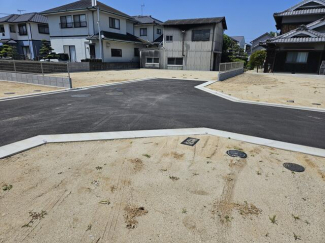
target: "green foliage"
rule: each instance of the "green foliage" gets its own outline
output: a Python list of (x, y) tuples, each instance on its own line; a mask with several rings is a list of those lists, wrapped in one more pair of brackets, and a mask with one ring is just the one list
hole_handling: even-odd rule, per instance
[(16, 58), (18, 54), (17, 55), (17, 51), (16, 47), (11, 45), (6, 44), (4, 45), (3, 45), (0, 51), (0, 57), (7, 58)]
[(261, 51), (257, 51), (253, 53), (250, 57), (249, 64), (248, 62), (248, 67), (252, 70), (256, 67), (258, 68), (262, 66), (266, 58), (266, 51), (264, 50), (259, 50)]
[(53, 48), (51, 46), (50, 42), (49, 42), (46, 40), (42, 40), (42, 45), (39, 52), (40, 52), (40, 56), (43, 58), (46, 58), (51, 59), (51, 56), (53, 59), (53, 52), (52, 54)]
[(276, 37), (278, 33), (276, 32), (270, 31), (269, 34), (274, 37)]
[(246, 63), (248, 58), (248, 56), (245, 52), (244, 49), (240, 48), (240, 46), (228, 36), (226, 35), (224, 35), (223, 43), (222, 62), (235, 62), (242, 61)]

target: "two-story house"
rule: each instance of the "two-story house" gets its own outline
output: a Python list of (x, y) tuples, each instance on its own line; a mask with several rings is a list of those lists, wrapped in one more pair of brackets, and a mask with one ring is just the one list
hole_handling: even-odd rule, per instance
[(50, 40), (49, 34), (49, 30), (47, 18), (37, 13), (28, 13), (20, 15), (14, 14), (10, 15), (0, 18), (0, 47), (5, 44), (7, 44), (15, 46), (19, 55), (24, 59), (37, 59), (39, 56), (39, 51), (41, 47), (42, 40)]
[(253, 53), (260, 50), (265, 50), (265, 48), (261, 46), (260, 45), (261, 42), (265, 42), (270, 39), (274, 37), (268, 33), (266, 33), (256, 38), (252, 41), (251, 40), (252, 48), (252, 53)]
[(51, 45), (55, 52), (60, 53), (65, 53), (69, 54), (71, 62), (79, 62), (84, 59), (100, 59), (105, 62), (139, 62), (139, 49), (144, 46), (144, 41), (134, 35), (134, 24), (136, 21), (130, 16), (98, 1), (94, 0), (80, 0), (75, 2), (44, 11), (41, 13), (48, 17), (50, 32)]
[(325, 0), (305, 0), (282, 12), (274, 14), (277, 29), (281, 31), (280, 35), (274, 38), (272, 38), (261, 44), (263, 46), (267, 48), (267, 56), (264, 68), (264, 72), (280, 72), (303, 73), (311, 73), (318, 74), (321, 66), (321, 63), (325, 61)]
[(150, 16), (133, 16), (133, 17), (137, 22), (134, 26), (134, 35), (138, 37), (151, 43), (157, 43), (162, 36), (163, 34), (163, 22)]
[(185, 19), (179, 20), (169, 20), (164, 23), (163, 46), (155, 49), (143, 49), (141, 52), (141, 67), (166, 69), (185, 70), (196, 70), (215, 71), (219, 70), (219, 65), (221, 61), (222, 48), (223, 44), (223, 36), (224, 32), (227, 28), (225, 17), (217, 17), (215, 18)]

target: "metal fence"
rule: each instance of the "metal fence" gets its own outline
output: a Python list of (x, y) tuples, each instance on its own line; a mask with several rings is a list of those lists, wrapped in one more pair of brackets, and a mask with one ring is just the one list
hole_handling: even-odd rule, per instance
[(229, 63), (220, 63), (219, 70), (220, 73), (234, 70), (243, 69), (244, 69), (244, 62), (231, 62)]
[(0, 60), (0, 71), (8, 72), (23, 73), (43, 74), (62, 73), (67, 73), (67, 76), (70, 77), (69, 67), (69, 63), (60, 63), (50, 62), (28, 61), (6, 60)]

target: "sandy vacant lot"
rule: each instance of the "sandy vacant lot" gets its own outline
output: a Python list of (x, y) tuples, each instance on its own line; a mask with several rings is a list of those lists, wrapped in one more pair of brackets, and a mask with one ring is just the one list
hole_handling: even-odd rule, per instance
[(43, 92), (59, 90), (60, 88), (44, 86), (28, 84), (19, 83), (2, 81), (0, 79), (0, 98), (29, 94)]
[(299, 106), (304, 106), (318, 108), (325, 108), (325, 77), (321, 78), (318, 76), (314, 78), (310, 76), (296, 75), (268, 74), (263, 74), (245, 73), (245, 74), (232, 78), (223, 82), (219, 82), (212, 84), (209, 88), (234, 96), (238, 98), (246, 100), (276, 103)]
[[(0, 161), (0, 183), (2, 187), (0, 194), (0, 242), (139, 242), (241, 242), (305, 242), (322, 243), (325, 238), (325, 158), (321, 158), (244, 143), (222, 138), (206, 136), (197, 136), (200, 140), (194, 148), (180, 144), (186, 137), (154, 138), (45, 145)], [(286, 162), (297, 163), (307, 168), (304, 173), (293, 173), (282, 166)], [(248, 155), (247, 159), (232, 158), (225, 153), (230, 149), (244, 150)]]
[(200, 71), (180, 71), (176, 70), (144, 69), (134, 69), (136, 70), (104, 71), (97, 71), (87, 72), (71, 73), (72, 82), (73, 88), (95, 85), (117, 82), (132, 80), (136, 79), (153, 78), (170, 78), (185, 79), (194, 80), (198, 79), (203, 80), (218, 80), (218, 72)]

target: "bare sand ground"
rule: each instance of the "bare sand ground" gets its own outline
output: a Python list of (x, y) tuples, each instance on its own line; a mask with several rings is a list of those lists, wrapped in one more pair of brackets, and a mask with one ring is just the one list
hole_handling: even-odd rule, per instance
[(302, 106), (318, 108), (325, 108), (325, 79), (318, 76), (313, 77), (310, 75), (300, 75), (266, 74), (257, 74), (250, 72), (222, 82), (217, 82), (209, 86), (209, 88), (241, 99), (255, 101), (284, 104), (298, 106)]
[[(87, 86), (104, 84), (125, 81), (137, 79), (152, 78), (172, 78), (194, 80), (218, 80), (218, 72), (200, 71), (193, 71), (171, 70), (149, 69), (134, 69), (136, 70), (104, 71), (81, 72), (71, 73), (72, 83), (74, 88)], [(61, 75), (66, 75), (65, 73)]]
[[(180, 144), (186, 137), (153, 138), (45, 145), (0, 161), (0, 184), (2, 188), (0, 194), (0, 242), (120, 242), (221, 242), (304, 242), (323, 243), (325, 238), (325, 159), (216, 137), (198, 136), (200, 140), (194, 148)], [(297, 163), (306, 167), (305, 173), (293, 173), (282, 166), (284, 162)], [(247, 159), (232, 158), (225, 153), (229, 149), (241, 149), (249, 155)]]
[(19, 83), (13, 82), (1, 81), (0, 79), (0, 98), (7, 97), (30, 94), (35, 93), (51, 91), (60, 90), (60, 89), (61, 88), (36, 85)]

